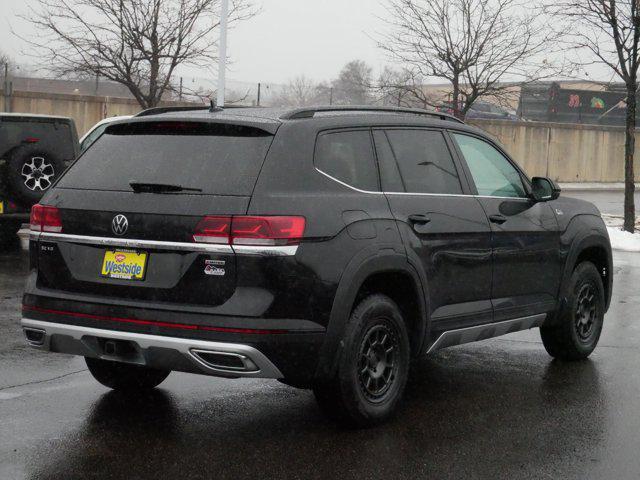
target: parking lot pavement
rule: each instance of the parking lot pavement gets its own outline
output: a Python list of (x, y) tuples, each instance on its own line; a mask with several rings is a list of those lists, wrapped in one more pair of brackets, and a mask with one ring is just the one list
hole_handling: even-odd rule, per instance
[(45, 354), (24, 348), (19, 327), (20, 292), (27, 271), (24, 255), (0, 253), (0, 479), (147, 479), (342, 478), (346, 479), (409, 478), (486, 478), (637, 479), (640, 471), (640, 325), (637, 320), (640, 309), (640, 255), (615, 252), (615, 293), (600, 346), (588, 362), (569, 364), (551, 361), (542, 347), (536, 330), (445, 350), (414, 365), (403, 406), (391, 423), (362, 432), (343, 429), (322, 417), (310, 392), (292, 389), (274, 381), (230, 381), (173, 373), (156, 393), (130, 399), (108, 391), (93, 381), (79, 358)]

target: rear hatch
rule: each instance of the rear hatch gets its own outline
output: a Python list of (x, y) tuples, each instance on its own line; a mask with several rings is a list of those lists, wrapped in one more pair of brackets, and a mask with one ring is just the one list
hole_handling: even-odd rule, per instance
[(196, 232), (206, 216), (245, 215), (255, 183), (273, 138), (273, 133), (253, 126), (196, 122), (146, 121), (113, 125), (81, 156), (43, 200), (42, 204), (54, 207), (61, 227), (44, 228), (38, 251), (38, 287), (68, 292), (137, 301), (160, 303), (164, 302), (209, 306), (221, 305), (232, 296), (236, 287), (236, 261), (232, 248), (222, 241), (203, 242)]

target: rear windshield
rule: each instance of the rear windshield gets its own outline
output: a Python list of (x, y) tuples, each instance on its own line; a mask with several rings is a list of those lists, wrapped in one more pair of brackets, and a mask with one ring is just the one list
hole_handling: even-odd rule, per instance
[(0, 157), (11, 149), (24, 143), (36, 144), (44, 150), (51, 152), (63, 160), (73, 160), (75, 156), (74, 139), (69, 122), (35, 119), (11, 119), (7, 117), (0, 119)]
[(113, 125), (91, 146), (65, 174), (57, 186), (61, 188), (115, 191), (132, 191), (131, 182), (179, 185), (186, 188), (201, 190), (200, 194), (231, 195), (251, 196), (256, 179), (273, 138), (271, 134), (256, 128), (232, 125), (163, 122)]

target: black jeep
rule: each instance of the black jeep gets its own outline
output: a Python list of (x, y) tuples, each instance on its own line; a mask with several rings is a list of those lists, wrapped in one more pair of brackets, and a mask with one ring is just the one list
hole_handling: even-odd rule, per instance
[(13, 238), (21, 223), (28, 221), (31, 206), (37, 203), (41, 197), (79, 152), (77, 132), (73, 120), (69, 118), (51, 116), (24, 114), (0, 113), (0, 241)]
[(545, 348), (554, 357), (571, 361), (589, 357), (599, 339), (612, 291), (612, 256), (607, 230), (594, 205), (561, 196), (558, 187), (548, 178), (529, 178), (493, 139), (447, 115), (417, 110), (327, 107), (290, 111), (262, 109), (167, 112), (113, 123), (31, 211), (31, 270), (23, 300), (23, 325), (27, 341), (35, 348), (84, 356), (93, 377), (110, 388), (133, 391), (157, 387), (173, 370), (233, 378), (245, 377), (274, 378), (298, 387), (312, 388), (324, 411), (362, 426), (383, 420), (395, 410), (404, 390), (411, 360), (448, 347), (539, 326)]

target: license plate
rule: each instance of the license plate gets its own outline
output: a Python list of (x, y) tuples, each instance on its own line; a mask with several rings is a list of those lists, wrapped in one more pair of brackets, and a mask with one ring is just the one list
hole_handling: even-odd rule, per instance
[(144, 280), (147, 260), (147, 253), (136, 252), (132, 251), (106, 251), (103, 260), (101, 274), (104, 277), (125, 280), (134, 280), (139, 281)]

